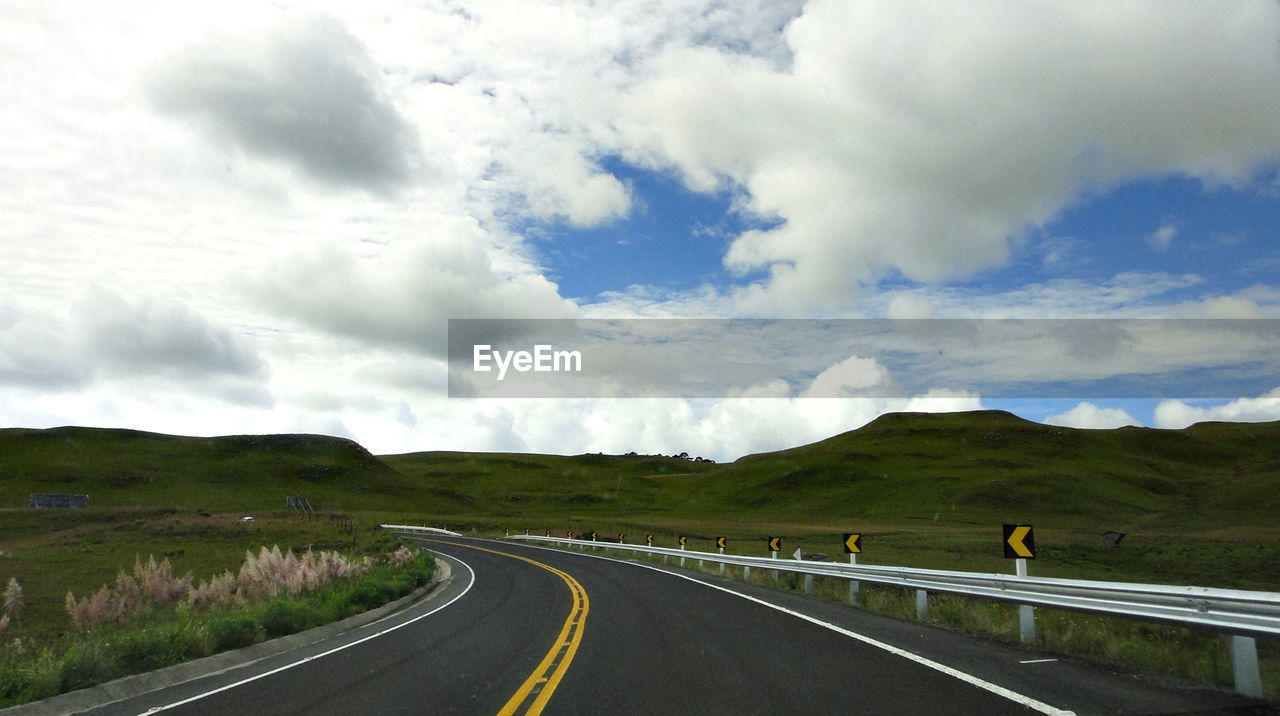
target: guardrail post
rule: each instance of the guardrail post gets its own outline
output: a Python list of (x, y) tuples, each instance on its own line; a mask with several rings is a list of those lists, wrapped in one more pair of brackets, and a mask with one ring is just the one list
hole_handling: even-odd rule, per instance
[[(1019, 624), (1021, 641), (1026, 644), (1031, 644), (1035, 642), (1035, 636), (1036, 632), (1034, 614), (1034, 608), (1030, 605), (1019, 605)], [(1019, 557), (1016, 561), (1017, 577), (1028, 577), (1027, 560)]]
[(927, 620), (928, 616), (928, 601), (927, 603), (928, 591), (919, 588), (916, 592), (916, 602), (917, 618), (922, 621)]
[[(779, 585), (779, 573), (777, 569), (772, 570), (772, 577), (775, 587)], [(778, 559), (778, 551), (771, 551), (771, 559)]]
[(813, 590), (813, 574), (804, 574), (804, 590), (806, 595), (811, 595)]
[[(726, 567), (725, 562), (721, 561), (719, 567), (719, 571), (720, 575), (724, 575)], [(725, 550), (722, 546), (718, 551), (720, 555), (724, 554)]]
[[(850, 580), (850, 602), (851, 606), (857, 606), (859, 603), (859, 598), (860, 584), (858, 580)], [(857, 553), (850, 553), (850, 565), (857, 565)]]
[(1244, 695), (1257, 698), (1263, 698), (1263, 693), (1259, 665), (1256, 648), (1256, 640), (1252, 637), (1237, 636), (1233, 635), (1231, 639), (1231, 659), (1236, 691)]
[[(680, 558), (680, 567), (684, 567), (685, 565), (685, 559), (682, 555)], [(681, 543), (680, 548), (681, 552), (685, 551), (685, 545)]]

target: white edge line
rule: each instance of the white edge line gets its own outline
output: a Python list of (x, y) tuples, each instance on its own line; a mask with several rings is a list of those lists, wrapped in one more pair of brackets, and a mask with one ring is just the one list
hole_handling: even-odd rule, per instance
[(406, 621), (321, 653), (300, 659), (270, 670), (173, 703), (149, 709), (142, 714), (148, 714), (175, 708), (252, 682), (290, 669), (300, 665), (332, 654), (392, 632), (432, 615), (449, 606), (467, 594), (475, 582), (475, 571), (464, 561), (455, 557), (447, 555), (467, 569), (471, 576), (470, 582), (463, 591), (447, 602), (427, 612)]
[[(1055, 716), (1075, 716), (1075, 712), (1058, 708), (959, 670), (891, 645), (810, 616), (752, 596), (687, 575), (659, 568), (645, 563), (586, 553), (571, 553), (580, 556), (597, 558), (648, 569), (683, 579), (748, 600), (828, 629), (940, 672), (1034, 710)], [(539, 549), (567, 553), (567, 551), (536, 545), (523, 545)]]

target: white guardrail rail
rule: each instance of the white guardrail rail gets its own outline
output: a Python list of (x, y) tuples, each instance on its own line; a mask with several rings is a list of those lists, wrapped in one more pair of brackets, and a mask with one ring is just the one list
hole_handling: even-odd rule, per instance
[[(851, 581), (851, 598), (855, 598), (861, 581), (917, 590), (917, 608), (922, 619), (927, 613), (927, 592), (942, 592), (1015, 603), (1025, 607), (1021, 611), (1023, 641), (1034, 641), (1033, 605), (1154, 621), (1215, 631), (1232, 636), (1231, 651), (1236, 690), (1249, 696), (1263, 697), (1254, 637), (1280, 638), (1280, 593), (1257, 591), (1020, 576), (1009, 574), (964, 572), (733, 555), (612, 542), (513, 534), (509, 539), (554, 544), (568, 547), (617, 550), (682, 559), (692, 559), (724, 565), (795, 573), (813, 577), (824, 577)], [(414, 532), (431, 528), (411, 528)]]

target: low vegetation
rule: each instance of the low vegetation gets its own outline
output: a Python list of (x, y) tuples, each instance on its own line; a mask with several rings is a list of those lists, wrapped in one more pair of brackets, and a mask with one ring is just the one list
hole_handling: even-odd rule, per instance
[[(236, 574), (229, 570), (194, 585), (191, 573), (176, 577), (168, 559), (136, 561), (131, 574), (120, 569), (114, 582), (79, 600), (69, 591), (65, 599), (66, 618), (73, 630), (50, 640), (7, 636), (0, 645), (0, 707), (43, 698), (128, 675), (156, 669), (343, 619), (406, 595), (429, 581), (434, 565), (429, 554), (398, 545), (379, 559), (367, 554), (354, 560), (334, 551), (306, 552), (300, 555), (275, 546), (248, 553)], [(21, 612), (21, 590), (7, 589), (5, 618)]]

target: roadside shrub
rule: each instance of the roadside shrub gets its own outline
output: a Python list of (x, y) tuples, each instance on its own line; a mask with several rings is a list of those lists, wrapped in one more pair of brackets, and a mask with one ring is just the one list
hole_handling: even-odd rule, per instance
[(396, 550), (388, 554), (388, 563), (398, 566), (405, 566), (409, 564), (413, 561), (415, 554), (410, 548), (404, 545), (400, 545)]
[(251, 645), (257, 641), (259, 632), (259, 624), (252, 616), (242, 613), (231, 613), (211, 619), (207, 625), (208, 630), (215, 652), (240, 648)]
[(32, 700), (43, 699), (57, 694), (63, 691), (64, 678), (62, 665), (60, 660), (49, 648), (45, 647), (40, 649), (30, 661), (20, 670), (24, 682), (24, 687), (20, 695)]
[(117, 654), (112, 653), (99, 639), (88, 639), (73, 645), (64, 655), (61, 661), (61, 689), (72, 690), (100, 683), (116, 678), (122, 674)]
[(277, 599), (268, 602), (263, 606), (261, 614), (261, 624), (268, 637), (276, 637), (283, 636), (301, 631), (318, 622), (316, 609), (310, 605), (300, 601), (288, 599)]
[(379, 585), (372, 581), (363, 579), (352, 585), (349, 598), (350, 603), (362, 611), (374, 608), (384, 603), (383, 597), (380, 592)]
[[(176, 578), (168, 561), (136, 560), (132, 574), (120, 570), (115, 581), (80, 599), (68, 591), (64, 606), (77, 633), (45, 647), (21, 640), (0, 641), (0, 707), (23, 703), (128, 675), (165, 667), (215, 652), (247, 646), (266, 638), (276, 638), (354, 615), (401, 597), (428, 582), (435, 565), (431, 554), (397, 547), (380, 560), (367, 556), (353, 562), (336, 552), (307, 552), (300, 556), (263, 546), (256, 556), (249, 551), (239, 573), (228, 571), (194, 587), (189, 574)], [(22, 610), (20, 586), (6, 594), (0, 589), (0, 605), (16, 615)]]
[(191, 573), (174, 578), (168, 557), (157, 563), (152, 556), (145, 565), (136, 558), (132, 577), (121, 569), (112, 588), (104, 585), (95, 594), (77, 600), (71, 592), (67, 593), (65, 601), (66, 609), (74, 627), (82, 632), (110, 623), (123, 625), (139, 612), (178, 600), (190, 592)]
[(391, 585), (393, 592), (393, 599), (397, 599), (405, 596), (414, 591), (418, 585), (416, 580), (413, 575), (405, 574), (398, 574), (393, 577), (391, 581)]
[(116, 653), (126, 673), (137, 673), (165, 667), (205, 655), (209, 650), (202, 630), (184, 622), (175, 624), (162, 624), (122, 633), (110, 643), (110, 648)]

